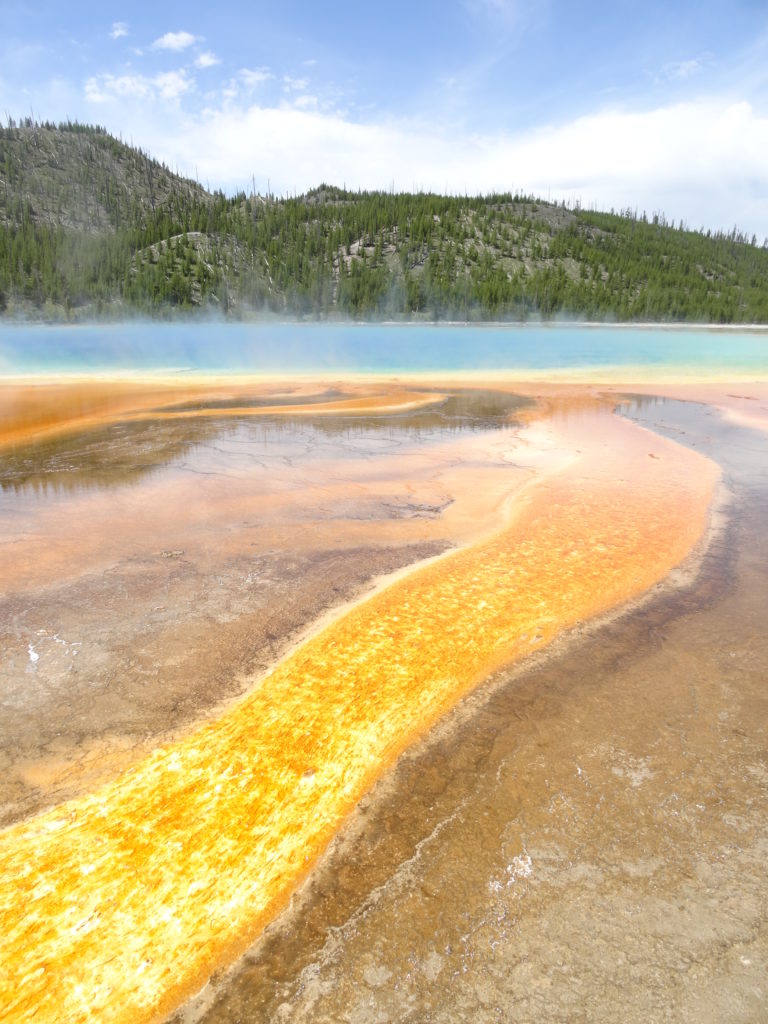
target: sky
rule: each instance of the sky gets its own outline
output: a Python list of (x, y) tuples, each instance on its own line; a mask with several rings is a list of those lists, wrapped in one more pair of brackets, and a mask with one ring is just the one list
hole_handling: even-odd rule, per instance
[(428, 190), (472, 194), (514, 190), (589, 208), (645, 211), (694, 228), (739, 230), (768, 238), (768, 0), (612, 0), (390, 0), (384, 3), (302, 0), (231, 2), (26, 2), (4, 0), (0, 7), (0, 117), (96, 123), (212, 189), (293, 195), (325, 182), (356, 189)]

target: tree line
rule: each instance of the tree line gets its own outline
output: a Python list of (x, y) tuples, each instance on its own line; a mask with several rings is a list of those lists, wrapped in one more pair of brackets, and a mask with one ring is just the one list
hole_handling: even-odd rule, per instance
[(0, 312), (65, 318), (143, 314), (171, 316), (212, 308), (233, 317), (262, 312), (317, 317), (489, 320), (567, 317), (632, 321), (768, 322), (768, 249), (734, 229), (731, 233), (696, 231), (628, 210), (601, 214), (512, 193), (470, 196), (347, 190), (325, 184), (297, 198), (209, 192), (102, 129), (69, 122), (57, 125), (27, 121), (0, 126)]

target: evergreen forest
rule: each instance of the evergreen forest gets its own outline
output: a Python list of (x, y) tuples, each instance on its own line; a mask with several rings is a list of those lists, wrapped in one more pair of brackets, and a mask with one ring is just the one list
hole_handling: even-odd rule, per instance
[(299, 197), (211, 192), (98, 127), (10, 120), (0, 128), (0, 315), (6, 319), (79, 320), (135, 316), (180, 317), (214, 312), (234, 319), (267, 314), (281, 317), (485, 321), (569, 318), (593, 321), (731, 323), (768, 323), (768, 245), (734, 230), (716, 233), (668, 223), (662, 213), (584, 210), (512, 193), (477, 196), (347, 191), (325, 183)]

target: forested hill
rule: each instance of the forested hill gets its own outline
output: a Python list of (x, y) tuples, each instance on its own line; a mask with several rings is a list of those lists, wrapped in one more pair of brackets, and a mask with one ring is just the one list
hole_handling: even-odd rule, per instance
[(0, 128), (0, 314), (7, 318), (78, 319), (146, 314), (172, 316), (214, 309), (232, 317), (263, 313), (312, 317), (483, 320), (571, 317), (590, 320), (728, 322), (768, 322), (768, 248), (734, 230), (728, 234), (694, 231), (645, 214), (588, 212), (509, 193), (479, 197), (346, 191), (326, 185), (295, 198), (209, 192), (97, 127), (11, 122)]

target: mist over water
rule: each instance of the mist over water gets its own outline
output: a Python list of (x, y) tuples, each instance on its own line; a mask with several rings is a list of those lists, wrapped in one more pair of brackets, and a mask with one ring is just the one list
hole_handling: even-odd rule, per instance
[(386, 373), (559, 369), (564, 370), (640, 366), (669, 370), (696, 367), (699, 372), (725, 370), (738, 375), (768, 372), (768, 339), (764, 334), (727, 330), (600, 327), (565, 325), (505, 326), (267, 323), (231, 324), (159, 324), (152, 322), (101, 326), (17, 326), (0, 328), (0, 374), (153, 370), (289, 373), (339, 372)]

